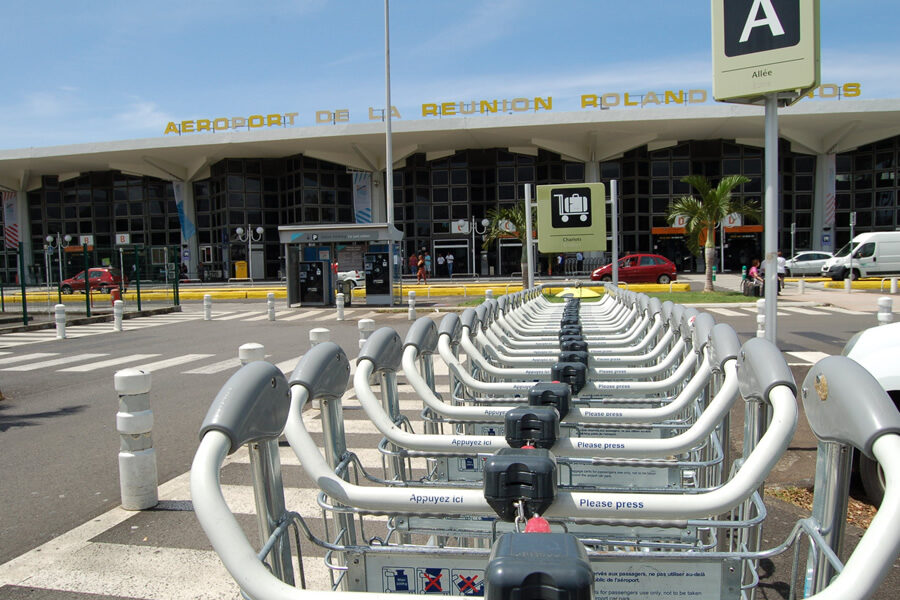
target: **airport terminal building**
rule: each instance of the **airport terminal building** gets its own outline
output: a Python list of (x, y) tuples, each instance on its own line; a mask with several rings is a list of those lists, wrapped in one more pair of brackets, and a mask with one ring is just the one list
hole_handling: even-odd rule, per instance
[[(369, 121), (354, 123), (341, 111), (316, 116), (324, 123), (309, 127), (292, 126), (296, 113), (169, 122), (160, 138), (0, 151), (0, 179), (6, 248), (22, 241), (28, 283), (46, 281), (45, 251), (55, 275), (56, 246), (72, 236), (62, 255), (67, 277), (79, 271), (81, 243), (90, 244), (92, 264), (117, 264), (120, 253), (140, 253), (142, 277), (156, 277), (167, 263), (185, 263), (191, 277), (217, 281), (235, 276), (235, 263), (250, 260), (255, 279), (283, 277), (286, 251), (279, 238), (279, 226), (386, 222), (384, 122), (369, 108)], [(453, 253), (457, 272), (507, 275), (520, 270), (521, 247), (516, 239), (502, 240), (487, 249), (486, 260), (473, 259), (472, 244), (481, 252), (481, 238), (458, 221), (479, 224), (490, 210), (522, 202), (525, 185), (619, 181), (619, 228), (621, 252), (655, 252), (669, 257), (681, 271), (703, 268), (686, 250), (682, 230), (668, 226), (666, 215), (671, 201), (692, 191), (680, 178), (699, 173), (715, 181), (723, 175), (744, 174), (751, 181), (735, 190), (738, 199), (763, 201), (763, 108), (687, 101), (685, 93), (650, 94), (654, 97), (607, 95), (574, 111), (553, 111), (550, 97), (426, 104), (416, 119), (392, 119), (394, 224), (403, 233), (402, 255), (426, 248), (434, 255)], [(851, 213), (856, 213), (856, 232), (897, 229), (900, 218), (898, 179), (900, 172), (900, 100), (867, 100), (823, 92), (839, 86), (821, 86), (815, 96), (779, 111), (780, 155), (779, 242), (782, 248), (835, 250), (849, 240)], [(762, 225), (742, 222), (725, 229), (724, 268), (735, 270), (762, 254)], [(349, 242), (336, 247), (342, 268), (360, 268), (362, 245)], [(16, 250), (5, 249), (0, 275), (5, 283), (16, 280)], [(246, 229), (263, 228), (258, 240), (246, 240)]]

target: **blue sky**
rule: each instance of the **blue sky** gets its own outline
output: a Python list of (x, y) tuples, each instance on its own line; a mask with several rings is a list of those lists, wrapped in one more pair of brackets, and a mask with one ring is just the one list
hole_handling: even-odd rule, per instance
[[(384, 106), (383, 0), (274, 0), (251, 2), (232, 0), (157, 0), (145, 3), (105, 0), (5, 0), (0, 11), (4, 24), (0, 45), (5, 86), (0, 101), (0, 149), (161, 137), (169, 121), (297, 112), (296, 124), (314, 126), (316, 111), (348, 109), (351, 122), (368, 122), (368, 108)], [(392, 100), (403, 120), (421, 119), (421, 103), (553, 96), (554, 111), (580, 110), (580, 94), (711, 89), (710, 6), (708, 0), (511, 0), (483, 1), (392, 0), (391, 5)], [(860, 82), (863, 98), (900, 98), (900, 44), (895, 31), (900, 13), (896, 0), (821, 0), (822, 82), (838, 84)]]

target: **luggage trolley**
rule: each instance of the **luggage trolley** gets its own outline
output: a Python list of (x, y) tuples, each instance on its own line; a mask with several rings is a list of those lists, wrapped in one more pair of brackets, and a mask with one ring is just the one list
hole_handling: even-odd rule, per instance
[[(624, 523), (634, 525), (685, 525), (736, 509), (757, 488), (790, 440), (797, 414), (794, 384), (778, 349), (758, 337), (743, 346), (737, 364), (742, 394), (772, 407), (771, 426), (731, 480), (718, 489), (696, 495), (571, 492), (537, 493), (500, 484), (495, 470), (483, 491), (369, 487), (350, 484), (332, 470), (305, 429), (300, 412), (306, 401), (339, 399), (345, 389), (336, 373), (350, 373), (346, 357), (333, 343), (320, 344), (306, 354), (288, 382), (274, 366), (259, 362), (247, 364), (225, 384), (207, 415), (191, 474), (191, 492), (196, 514), (215, 551), (249, 598), (302, 598), (306, 592), (290, 587), (271, 564), (285, 532), (296, 526), (312, 541), (340, 554), (344, 590), (409, 591), (410, 575), (419, 583), (460, 581), (455, 595), (465, 595), (473, 576), (483, 572), (489, 597), (491, 585), (509, 585), (484, 549), (453, 545), (448, 537), (438, 546), (434, 536), (401, 544), (390, 537), (326, 540), (314, 538), (296, 513), (273, 514), (272, 534), (259, 553), (254, 551), (224, 500), (217, 473), (227, 455), (246, 443), (275, 442), (282, 430), (310, 476), (319, 484), (321, 502), (337, 515), (426, 515), (436, 519), (452, 513), (469, 516), (453, 522), (460, 527), (490, 521), (514, 528), (516, 521), (542, 513), (552, 527), (574, 527), (582, 523)], [(783, 552), (805, 538), (812, 540), (805, 569), (799, 566), (801, 553), (795, 549), (796, 576), (790, 580), (818, 598), (865, 598), (877, 588), (900, 551), (896, 532), (900, 523), (900, 465), (891, 459), (900, 451), (900, 419), (886, 394), (868, 373), (847, 358), (831, 357), (813, 367), (801, 390), (813, 430), (820, 439), (814, 517), (800, 521), (788, 540), (776, 548), (760, 551), (736, 547), (718, 553), (631, 547), (625, 539), (613, 544), (588, 538), (580, 539), (593, 581), (593, 598), (600, 600), (661, 592), (731, 600), (748, 596), (756, 583), (751, 562)], [(841, 504), (846, 498), (846, 469), (834, 469), (834, 458), (845, 454), (848, 443), (875, 457), (885, 469), (886, 491), (882, 509), (844, 567), (829, 548), (840, 542)], [(499, 537), (500, 526), (493, 526), (493, 561), (515, 560), (515, 546), (522, 538)], [(579, 571), (584, 565), (574, 540), (566, 537), (569, 560), (562, 561), (563, 571)], [(530, 576), (549, 578), (558, 561), (532, 566), (519, 585)], [(547, 454), (537, 454), (538, 460), (512, 457), (534, 467), (546, 463)], [(262, 495), (281, 492), (274, 480), (258, 488)], [(526, 550), (533, 551), (540, 542), (531, 541)], [(547, 538), (548, 545), (562, 538)]]

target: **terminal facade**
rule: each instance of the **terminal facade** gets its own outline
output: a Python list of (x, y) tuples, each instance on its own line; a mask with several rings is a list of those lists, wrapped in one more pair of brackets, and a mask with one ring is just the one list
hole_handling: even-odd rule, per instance
[[(64, 235), (73, 237), (62, 253), (66, 278), (81, 269), (79, 240), (91, 241), (91, 263), (118, 266), (119, 257), (140, 253), (141, 278), (159, 278), (168, 264), (184, 263), (191, 278), (220, 281), (235, 276), (235, 263), (248, 260), (255, 279), (283, 278), (285, 249), (279, 244), (279, 225), (355, 223), (362, 217), (385, 222), (384, 136), (378, 124), (345, 125), (338, 136), (328, 126), (188, 135), (157, 139), (0, 152), (0, 186), (15, 194), (19, 235), (25, 247), (28, 283), (45, 283), (47, 236), (64, 245)], [(521, 244), (512, 238), (490, 246), (483, 261), (481, 236), (453, 224), (461, 220), (479, 227), (489, 211), (523, 202), (525, 185), (619, 181), (620, 252), (657, 252), (674, 261), (681, 272), (702, 269), (701, 258), (689, 255), (681, 232), (665, 221), (670, 202), (693, 191), (680, 178), (692, 174), (704, 175), (714, 182), (724, 175), (743, 174), (751, 180), (734, 191), (737, 199), (762, 203), (764, 185), (761, 108), (714, 105), (670, 108), (403, 121), (394, 123), (393, 222), (404, 235), (400, 253), (454, 254), (457, 273), (509, 275), (520, 270)], [(835, 250), (850, 240), (850, 213), (856, 213), (855, 232), (897, 229), (900, 213), (898, 182), (900, 175), (900, 101), (847, 100), (838, 102), (808, 101), (784, 111), (781, 119), (779, 245), (788, 254), (792, 248)], [(762, 225), (745, 223), (725, 230), (724, 269), (737, 270), (762, 254)], [(362, 248), (339, 248), (340, 269), (360, 268)], [(7, 284), (16, 279), (15, 253), (6, 249), (0, 273)], [(371, 213), (358, 210), (360, 172), (371, 196)], [(264, 232), (249, 244), (235, 234), (238, 227)], [(50, 245), (53, 282), (57, 277), (56, 250)], [(538, 264), (545, 270), (551, 257), (542, 257)]]

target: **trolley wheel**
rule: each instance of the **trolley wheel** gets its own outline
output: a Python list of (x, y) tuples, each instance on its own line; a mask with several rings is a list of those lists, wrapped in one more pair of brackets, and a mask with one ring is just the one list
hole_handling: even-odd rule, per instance
[(874, 460), (861, 454), (859, 464), (859, 472), (862, 484), (866, 494), (874, 506), (879, 507), (884, 496), (885, 488), (885, 482), (883, 468)]

